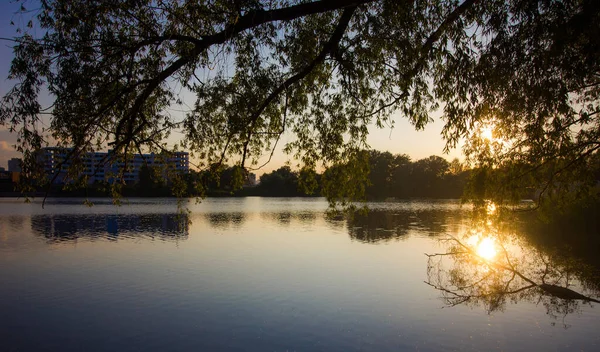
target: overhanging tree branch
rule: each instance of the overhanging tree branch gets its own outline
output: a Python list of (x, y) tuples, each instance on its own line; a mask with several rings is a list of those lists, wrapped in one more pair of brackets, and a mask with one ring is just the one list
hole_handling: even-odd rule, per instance
[(328, 54), (332, 53), (342, 38), (348, 26), (356, 7), (356, 6), (346, 8), (342, 14), (338, 23), (332, 35), (329, 40), (324, 46), (318, 55), (301, 71), (289, 78), (275, 89), (263, 102), (250, 118), (249, 122), (250, 126), (246, 138), (243, 151), (241, 166), (244, 167), (247, 152), (247, 148), (256, 123), (263, 112), (280, 94), (291, 86), (300, 81), (310, 73), (318, 65), (323, 62), (325, 58)]
[[(262, 10), (254, 10), (239, 18), (238, 21), (228, 26), (221, 32), (208, 36), (203, 37), (200, 41), (196, 42), (193, 50), (189, 55), (181, 57), (151, 80), (141, 93), (137, 97), (130, 111), (118, 127), (122, 127), (124, 120), (130, 120), (127, 137), (128, 141), (137, 132), (133, 130), (133, 120), (138, 117), (140, 111), (143, 105), (157, 87), (168, 78), (184, 66), (191, 62), (211, 46), (223, 43), (237, 34), (249, 29), (269, 22), (280, 21), (289, 21), (304, 16), (331, 11), (338, 9), (354, 8), (358, 5), (375, 1), (373, 0), (324, 0), (291, 6), (286, 8), (266, 11)], [(117, 134), (115, 144), (119, 144), (119, 132), (120, 128), (117, 128)], [(144, 127), (142, 122), (139, 127)]]

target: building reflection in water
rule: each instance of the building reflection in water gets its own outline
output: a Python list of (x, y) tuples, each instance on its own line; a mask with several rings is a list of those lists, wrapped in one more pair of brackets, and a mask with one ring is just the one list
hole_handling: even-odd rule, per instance
[(581, 311), (582, 305), (591, 305), (600, 302), (600, 287), (597, 280), (590, 280), (592, 268), (578, 261), (558, 253), (540, 249), (531, 245), (519, 230), (518, 219), (513, 216), (499, 215), (494, 206), (489, 206), (479, 211), (475, 211), (469, 229), (458, 235), (444, 238), (445, 250), (438, 253), (428, 254), (427, 279), (426, 283), (439, 291), (441, 300), (448, 306), (466, 305), (483, 307), (488, 313), (505, 310), (507, 304), (528, 301), (545, 307), (547, 314), (566, 328), (570, 326), (565, 319), (567, 315)]
[(102, 238), (112, 240), (120, 238), (131, 238), (143, 236), (147, 238), (155, 238), (168, 241), (187, 239), (189, 234), (189, 219), (188, 214), (169, 213), (165, 214), (130, 214), (124, 215), (108, 214), (86, 215), (71, 214), (51, 215), (33, 215), (31, 219), (31, 226), (34, 233), (56, 242), (76, 240), (80, 238)]

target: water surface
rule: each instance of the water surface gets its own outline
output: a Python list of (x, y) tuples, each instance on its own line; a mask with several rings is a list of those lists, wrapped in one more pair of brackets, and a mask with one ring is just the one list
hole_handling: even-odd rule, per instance
[[(424, 254), (447, 253), (448, 243), (439, 239), (471, 232), (470, 209), (455, 201), (413, 201), (371, 204), (372, 212), (349, 219), (329, 219), (324, 214), (328, 204), (324, 199), (278, 198), (224, 198), (185, 203), (190, 213), (178, 214), (176, 201), (168, 199), (133, 199), (118, 208), (108, 200), (96, 199), (92, 208), (81, 205), (82, 199), (49, 199), (43, 209), (40, 203), (25, 204), (17, 199), (0, 199), (0, 350), (15, 351), (199, 350), (210, 351), (387, 351), (410, 350), (430, 351), (457, 350), (600, 350), (600, 316), (597, 303), (562, 301), (530, 289), (521, 297), (510, 293), (499, 307), (491, 306), (488, 294), (455, 304), (448, 304), (448, 293), (431, 284), (445, 285), (443, 267), (432, 268), (431, 258)], [(572, 288), (590, 294), (575, 278)]]

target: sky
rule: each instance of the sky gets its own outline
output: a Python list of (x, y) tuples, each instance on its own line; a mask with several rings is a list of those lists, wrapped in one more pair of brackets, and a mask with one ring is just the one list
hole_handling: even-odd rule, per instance
[[(439, 113), (433, 113), (432, 117), (434, 121), (426, 126), (424, 130), (418, 131), (404, 118), (398, 115), (394, 116), (395, 124), (395, 129), (385, 128), (380, 130), (373, 125), (369, 130), (369, 137), (367, 141), (372, 149), (383, 151), (388, 151), (394, 154), (407, 154), (414, 160), (422, 159), (431, 155), (438, 155), (450, 160), (456, 157), (462, 158), (460, 149), (453, 149), (447, 154), (443, 154), (444, 142), (441, 133), (444, 124)], [(14, 26), (9, 25), (11, 21), (19, 22), (20, 17), (15, 14), (19, 8), (19, 4), (11, 0), (0, 0), (0, 38), (12, 38), (16, 35)], [(11, 61), (13, 56), (11, 42), (4, 40), (0, 40), (0, 96), (4, 96), (14, 83), (7, 79)], [(6, 126), (0, 126), (0, 167), (7, 167), (7, 161), (11, 158), (21, 156), (15, 151), (16, 135), (9, 132)], [(270, 163), (261, 169), (254, 172), (259, 175), (265, 172), (269, 172), (280, 167), (289, 161), (294, 166), (294, 161), (279, 148), (275, 153)], [(291, 141), (294, 136), (284, 135), (278, 145), (283, 146), (286, 141)], [(193, 106), (193, 101), (186, 101), (186, 105)], [(33, 3), (36, 1), (26, 1), (26, 5)], [(169, 142), (177, 143), (176, 137)]]

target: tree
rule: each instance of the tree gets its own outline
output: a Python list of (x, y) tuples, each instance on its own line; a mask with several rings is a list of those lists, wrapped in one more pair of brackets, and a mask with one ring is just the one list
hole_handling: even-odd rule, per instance
[(411, 196), (410, 187), (411, 189), (410, 181), (412, 169), (412, 164), (411, 160), (409, 156), (405, 154), (395, 155), (394, 163), (395, 165), (392, 175), (392, 196), (399, 198), (406, 198)]
[[(398, 112), (420, 129), (430, 120), (429, 113), (441, 105), (446, 123), (444, 134), (449, 148), (465, 137), (468, 160), (482, 170), (500, 168), (511, 171), (500, 184), (515, 187), (521, 180), (544, 179), (546, 189), (563, 185), (575, 178), (588, 185), (587, 163), (600, 147), (599, 137), (600, 51), (599, 2), (595, 0), (554, 1), (550, 0), (432, 0), (423, 2), (388, 0), (136, 0), (94, 1), (42, 0), (27, 28), (19, 28), (9, 78), (17, 82), (2, 100), (0, 123), (19, 134), (18, 149), (24, 153), (24, 173), (33, 174), (37, 150), (51, 139), (59, 145), (71, 147), (71, 159), (93, 148), (110, 147), (116, 156), (143, 150), (167, 149), (163, 139), (172, 132), (183, 132), (181, 146), (191, 149), (201, 161), (200, 167), (228, 161), (245, 168), (257, 164), (261, 155), (270, 153), (286, 130), (296, 137), (285, 146), (305, 167), (342, 165), (362, 158), (355, 155), (366, 147), (369, 124), (381, 126), (393, 123), (391, 113)], [(54, 98), (53, 107), (41, 107), (39, 100), (42, 88)], [(483, 140), (478, 130), (492, 127), (495, 140)], [(43, 113), (50, 114), (48, 129), (36, 129)], [(173, 114), (169, 107), (176, 105), (189, 106), (184, 116)], [(193, 105), (184, 104), (182, 90), (196, 96)], [(363, 172), (365, 168), (358, 166), (347, 169)], [(22, 17), (31, 12), (22, 7)], [(354, 194), (336, 191), (331, 195)]]
[(260, 180), (259, 189), (261, 190), (261, 194), (276, 196), (296, 196), (301, 194), (298, 185), (298, 172), (293, 172), (289, 166), (284, 166), (270, 173), (261, 175)]
[(453, 175), (458, 175), (462, 173), (465, 169), (464, 165), (462, 164), (458, 158), (454, 158), (450, 163), (448, 168), (448, 172)]
[(424, 194), (429, 197), (437, 194), (438, 195), (443, 194), (444, 183), (443, 182), (449, 168), (449, 163), (444, 158), (437, 156), (430, 156), (430, 157), (416, 161), (412, 166), (411, 181), (413, 189), (413, 193), (420, 194)]
[(373, 198), (384, 199), (392, 196), (392, 178), (393, 172), (396, 166), (394, 156), (388, 152), (381, 152), (373, 150), (369, 154), (369, 164), (370, 168), (369, 181), (369, 185), (366, 190), (368, 196)]
[(300, 169), (298, 173), (298, 191), (303, 195), (320, 195), (320, 189), (321, 175), (317, 173), (314, 169), (305, 167)]
[(140, 167), (139, 176), (138, 187), (142, 190), (151, 190), (157, 187), (156, 176), (153, 169), (152, 169), (147, 165), (143, 165)]

